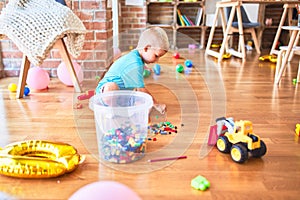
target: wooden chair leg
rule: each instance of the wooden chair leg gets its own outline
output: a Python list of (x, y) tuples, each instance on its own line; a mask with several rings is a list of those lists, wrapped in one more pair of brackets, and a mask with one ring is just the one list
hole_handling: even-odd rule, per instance
[(26, 83), (26, 82), (28, 71), (30, 67), (30, 61), (29, 61), (27, 56), (25, 55), (23, 55), (22, 64), (20, 70), (19, 80), (18, 84), (16, 97), (17, 99), (22, 98), (23, 98), (24, 94), (24, 90)]
[[(288, 62), (292, 61), (294, 54), (296, 50), (292, 50), (292, 53), (291, 51), (290, 55), (288, 59)], [(294, 46), (292, 47), (296, 47), (298, 44), (300, 31), (297, 35), (296, 40), (295, 38)]]
[(252, 27), (250, 31), (251, 33), (251, 34), (255, 47), (257, 53), (260, 54), (261, 53), (258, 40), (256, 35), (254, 27), (252, 30)]
[(80, 84), (77, 77), (76, 72), (72, 63), (69, 53), (68, 53), (66, 45), (63, 39), (64, 38), (62, 38), (58, 40), (55, 45), (55, 48), (59, 49), (59, 51), (63, 60), (64, 61), (69, 72), (70, 73), (72, 82), (74, 86), (76, 92), (81, 93), (82, 91)]
[(275, 84), (278, 84), (280, 80), (282, 75), (279, 76), (279, 72), (281, 67), (282, 67), (282, 60), (285, 53), (285, 50), (280, 50), (277, 57), (277, 61), (276, 66), (274, 80)]
[(299, 59), (299, 63), (297, 77), (297, 83), (299, 83), (300, 81), (300, 61)]

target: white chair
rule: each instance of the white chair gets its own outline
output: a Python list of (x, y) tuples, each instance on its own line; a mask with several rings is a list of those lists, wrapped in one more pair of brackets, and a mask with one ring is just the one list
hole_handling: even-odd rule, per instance
[[(274, 80), (275, 84), (279, 84), (280, 81), (283, 75), (285, 74), (286, 66), (282, 66), (282, 62), (286, 52), (287, 48), (287, 46), (281, 46), (277, 56), (277, 60), (275, 74)], [(300, 46), (295, 46), (292, 51), (290, 55), (289, 54), (288, 62), (290, 62), (292, 58), (293, 54), (300, 54)], [(298, 84), (300, 81), (300, 58), (299, 61), (298, 70), (297, 74), (296, 81)], [(284, 68), (281, 74), (280, 73), (282, 67), (284, 67)]]
[[(255, 29), (259, 27), (260, 25), (260, 23), (256, 22), (251, 22), (244, 7), (242, 6), (240, 6), (241, 10), (242, 23), (243, 27), (243, 32), (246, 33), (250, 33), (254, 43), (256, 51), (259, 55), (261, 53), (259, 43), (256, 34)], [(237, 15), (235, 14), (230, 30), (230, 34), (237, 33), (239, 33)], [(227, 19), (228, 21), (231, 11), (232, 7), (227, 7), (226, 10)], [(241, 45), (240, 44), (240, 43), (245, 41), (239, 41), (238, 48), (238, 52), (240, 52)]]

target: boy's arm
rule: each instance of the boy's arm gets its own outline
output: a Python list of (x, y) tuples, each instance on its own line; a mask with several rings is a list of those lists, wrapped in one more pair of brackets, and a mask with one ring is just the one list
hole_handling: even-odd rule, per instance
[(158, 104), (158, 102), (146, 88), (135, 88), (136, 91), (144, 92), (148, 94), (152, 97), (153, 101), (154, 104)]
[(159, 104), (158, 102), (151, 94), (146, 88), (136, 88), (135, 90), (137, 91), (144, 92), (148, 94), (152, 97), (153, 101), (153, 107), (162, 114), (164, 114), (166, 111), (166, 105), (164, 104)]

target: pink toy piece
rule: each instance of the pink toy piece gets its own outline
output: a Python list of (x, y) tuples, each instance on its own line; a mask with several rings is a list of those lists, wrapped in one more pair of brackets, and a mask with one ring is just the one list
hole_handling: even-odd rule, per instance
[(217, 143), (218, 136), (217, 131), (217, 125), (212, 125), (214, 126), (210, 126), (210, 131), (208, 141), (208, 145), (213, 146)]
[(94, 90), (89, 90), (87, 91), (86, 92), (86, 93), (81, 95), (76, 98), (79, 100), (85, 100), (90, 98), (95, 95), (93, 94), (95, 93)]

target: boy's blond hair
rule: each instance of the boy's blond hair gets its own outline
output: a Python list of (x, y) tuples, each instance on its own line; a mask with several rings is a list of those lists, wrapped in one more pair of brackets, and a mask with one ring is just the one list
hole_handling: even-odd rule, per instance
[(137, 47), (137, 49), (142, 49), (149, 45), (154, 48), (158, 48), (167, 51), (169, 50), (169, 42), (168, 37), (166, 33), (162, 28), (158, 27), (151, 27), (142, 32), (141, 37), (140, 35), (139, 41)]

